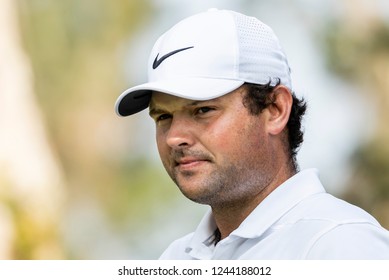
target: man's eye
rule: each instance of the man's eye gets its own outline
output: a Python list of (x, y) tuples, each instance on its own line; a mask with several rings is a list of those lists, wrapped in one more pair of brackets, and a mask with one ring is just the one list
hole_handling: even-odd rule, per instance
[(198, 114), (204, 114), (208, 112), (213, 110), (213, 108), (207, 107), (201, 107), (197, 109), (196, 112)]
[(156, 120), (157, 122), (165, 120), (171, 118), (171, 115), (167, 114), (163, 114), (159, 116), (156, 118)]

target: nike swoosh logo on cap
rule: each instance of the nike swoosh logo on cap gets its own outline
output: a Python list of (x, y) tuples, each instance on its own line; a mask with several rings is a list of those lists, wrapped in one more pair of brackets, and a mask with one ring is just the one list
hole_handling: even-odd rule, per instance
[(194, 46), (190, 46), (192, 47), (188, 47), (175, 50), (164, 55), (160, 58), (158, 60), (159, 52), (157, 55), (153, 63), (152, 68), (155, 69), (166, 59), (171, 56), (179, 52), (189, 49), (194, 48)]

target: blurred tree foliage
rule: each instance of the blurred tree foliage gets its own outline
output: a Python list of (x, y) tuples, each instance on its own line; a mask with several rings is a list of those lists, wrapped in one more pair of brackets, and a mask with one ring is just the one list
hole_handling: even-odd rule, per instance
[(370, 131), (369, 126), (374, 126), (374, 131), (369, 140), (356, 149), (351, 160), (352, 170), (352, 176), (344, 195), (345, 199), (362, 207), (375, 215), (384, 227), (389, 228), (389, 128), (388, 124), (389, 118), (389, 25), (382, 18), (376, 17), (368, 19), (364, 18), (362, 12), (357, 19), (357, 23), (346, 16), (341, 20), (334, 19), (328, 26), (324, 33), (325, 45), (325, 51), (329, 68), (337, 74), (360, 87), (366, 95), (366, 99), (374, 105), (376, 110), (376, 124), (366, 123), (367, 131)]
[[(148, 1), (119, 0), (72, 0), (62, 1), (40, 0), (18, 0), (24, 44), (32, 62), (37, 97), (46, 121), (54, 149), (57, 153), (65, 173), (69, 207), (72, 207), (72, 201), (78, 197), (91, 197), (97, 200), (111, 218), (113, 227), (127, 227), (130, 220), (135, 226), (143, 222), (154, 209), (148, 205), (158, 205), (159, 200), (166, 204), (175, 188), (163, 188), (169, 181), (159, 165), (156, 167), (144, 159), (133, 157), (131, 150), (119, 150), (114, 146), (131, 147), (130, 143), (123, 146), (123, 142), (132, 142), (131, 134), (135, 133), (133, 121), (120, 119), (115, 116), (113, 105), (118, 94), (128, 85), (129, 79), (123, 75), (125, 48), (131, 42), (131, 34), (144, 23), (152, 13), (152, 7)], [(28, 258), (28, 246), (25, 244), (25, 253), (18, 254), (20, 258)], [(120, 132), (123, 139), (114, 133), (121, 129), (126, 130)], [(69, 255), (76, 258), (71, 249), (67, 248)]]

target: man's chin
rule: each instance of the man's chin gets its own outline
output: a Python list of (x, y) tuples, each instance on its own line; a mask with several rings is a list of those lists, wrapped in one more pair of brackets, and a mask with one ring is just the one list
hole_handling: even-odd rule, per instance
[(201, 204), (211, 205), (216, 198), (217, 200), (217, 197), (211, 191), (211, 189), (203, 184), (199, 183), (191, 182), (192, 183), (182, 184), (177, 184), (181, 192), (185, 197), (194, 202)]
[(200, 197), (204, 195), (204, 190), (201, 190), (199, 184), (193, 181), (189, 182), (185, 180), (178, 180), (176, 183), (178, 187), (184, 196), (193, 201), (197, 202), (199, 198)]

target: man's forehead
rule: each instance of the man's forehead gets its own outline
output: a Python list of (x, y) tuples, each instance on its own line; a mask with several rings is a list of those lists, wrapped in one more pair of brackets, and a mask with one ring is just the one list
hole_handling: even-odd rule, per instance
[(171, 107), (186, 106), (195, 106), (205, 102), (210, 102), (219, 100), (224, 97), (222, 96), (217, 98), (206, 100), (198, 100), (188, 99), (181, 97), (176, 96), (160, 92), (153, 92), (152, 94), (150, 103), (149, 108), (151, 110), (157, 108)]

